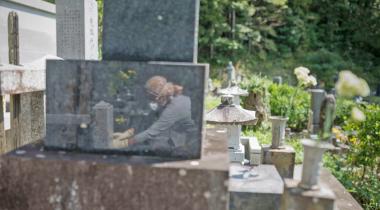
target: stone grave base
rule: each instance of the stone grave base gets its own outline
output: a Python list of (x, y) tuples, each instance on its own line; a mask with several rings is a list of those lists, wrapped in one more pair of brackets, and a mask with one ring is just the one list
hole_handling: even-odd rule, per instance
[(230, 166), (230, 180), (229, 184), (230, 198), (229, 210), (275, 210), (279, 209), (283, 187), (283, 182), (277, 171), (273, 165), (262, 165), (254, 167), (254, 170), (250, 173), (251, 166), (242, 166), (233, 162)]
[(288, 145), (284, 145), (283, 148), (279, 149), (272, 149), (271, 150), (270, 145), (264, 145), (263, 148), (263, 164), (274, 164), (279, 173), (282, 178), (293, 178), (295, 163), (295, 152), (294, 148)]
[[(228, 195), (227, 185), (228, 181), (228, 159), (223, 156), (211, 156), (201, 160), (173, 161), (147, 157), (86, 154), (58, 151), (44, 151), (42, 144), (30, 144), (0, 157), (0, 209), (25, 210), (58, 209), (104, 210), (108, 209), (117, 210), (176, 210), (227, 209)], [(220, 159), (219, 163), (215, 164), (215, 159)]]
[(318, 190), (305, 190), (298, 187), (299, 181), (288, 179), (284, 179), (284, 192), (283, 196), (281, 200), (281, 210), (335, 210), (335, 196), (332, 190), (326, 187), (322, 187)]

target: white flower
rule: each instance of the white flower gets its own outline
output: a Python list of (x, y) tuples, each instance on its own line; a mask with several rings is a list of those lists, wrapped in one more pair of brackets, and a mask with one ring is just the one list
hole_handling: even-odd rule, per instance
[(294, 73), (297, 77), (297, 79), (300, 78), (302, 78), (309, 75), (310, 71), (308, 68), (304, 67), (300, 66), (302, 67), (298, 67), (294, 69)]
[(364, 79), (360, 78), (360, 86), (358, 90), (359, 95), (363, 97), (369, 96), (370, 92), (370, 89), (367, 83)]
[(301, 66), (294, 69), (294, 74), (296, 75), (298, 82), (299, 80), (300, 85), (306, 87), (313, 86), (317, 85), (317, 81), (315, 77), (310, 75), (309, 76), (310, 70), (308, 68), (304, 67)]
[(354, 107), (351, 112), (351, 116), (353, 120), (358, 121), (360, 122), (365, 121), (366, 117), (364, 113), (358, 108), (356, 107)]
[(310, 85), (312, 86), (316, 86), (317, 85), (317, 81), (315, 77), (311, 75), (309, 77)]
[(364, 79), (358, 77), (350, 71), (346, 71), (339, 72), (339, 78), (337, 83), (336, 84), (336, 88), (337, 92), (339, 95), (348, 97), (359, 96), (365, 97), (369, 95), (370, 91), (369, 87), (367, 83)]

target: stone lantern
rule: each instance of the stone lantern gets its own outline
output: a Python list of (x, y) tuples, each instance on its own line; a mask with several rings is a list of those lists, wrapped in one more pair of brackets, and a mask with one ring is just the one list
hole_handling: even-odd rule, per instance
[(241, 106), (233, 103), (233, 95), (223, 95), (221, 98), (221, 104), (217, 107), (212, 110), (207, 114), (206, 119), (209, 124), (221, 125), (227, 129), (228, 141), (228, 149), (231, 161), (236, 162), (245, 163), (245, 148), (241, 141), (241, 125), (255, 125), (257, 121), (255, 115), (255, 111), (252, 111), (241, 108)]
[(232, 85), (227, 88), (219, 90), (218, 93), (220, 95), (232, 95), (233, 97), (233, 104), (239, 106), (240, 106), (240, 97), (243, 96), (248, 96), (248, 91), (240, 88), (236, 83), (232, 83)]

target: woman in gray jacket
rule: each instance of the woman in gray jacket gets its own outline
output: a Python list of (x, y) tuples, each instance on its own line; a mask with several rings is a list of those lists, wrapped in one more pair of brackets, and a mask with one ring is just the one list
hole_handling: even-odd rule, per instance
[(145, 87), (147, 93), (152, 102), (157, 104), (162, 110), (157, 121), (155, 121), (147, 130), (128, 138), (128, 149), (140, 151), (150, 151), (160, 155), (177, 156), (186, 156), (186, 157), (198, 154), (199, 146), (200, 142), (197, 139), (197, 130), (192, 119), (191, 112), (191, 101), (189, 97), (182, 95), (182, 87), (169, 82), (168, 82), (166, 78), (161, 76), (154, 76), (146, 82)]

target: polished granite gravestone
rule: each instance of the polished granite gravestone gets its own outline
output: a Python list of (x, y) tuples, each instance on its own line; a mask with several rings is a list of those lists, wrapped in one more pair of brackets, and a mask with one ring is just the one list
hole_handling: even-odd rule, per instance
[[(200, 151), (203, 127), (203, 104), (209, 65), (201, 64), (172, 63), (162, 62), (133, 62), (111, 61), (47, 61), (47, 132), (44, 144), (49, 148), (60, 149), (78, 150), (90, 152), (122, 153), (140, 155), (148, 155), (187, 159), (200, 157)], [(149, 105), (152, 100), (146, 90), (145, 85), (148, 80), (156, 75), (166, 78), (170, 82), (183, 88), (183, 93), (172, 98), (169, 104), (155, 111), (151, 109)], [(148, 132), (151, 138), (141, 144), (119, 144), (130, 141), (115, 139), (114, 134), (126, 133), (134, 129), (131, 135), (134, 138), (152, 126), (156, 126), (154, 132), (161, 131), (157, 133)], [(161, 118), (166, 112), (169, 118)], [(184, 141), (181, 145), (177, 140)], [(159, 127), (155, 122), (161, 122)]]
[(103, 22), (104, 26), (103, 33), (103, 60), (110, 60), (143, 61), (164, 61), (187, 62), (197, 62), (198, 29), (199, 9), (199, 0), (164, 0), (145, 0), (141, 1), (131, 0), (104, 0), (104, 18)]

